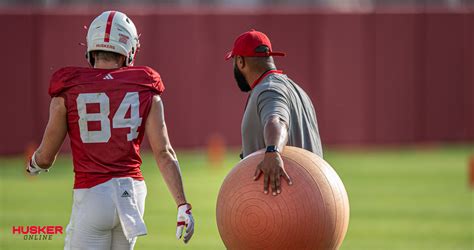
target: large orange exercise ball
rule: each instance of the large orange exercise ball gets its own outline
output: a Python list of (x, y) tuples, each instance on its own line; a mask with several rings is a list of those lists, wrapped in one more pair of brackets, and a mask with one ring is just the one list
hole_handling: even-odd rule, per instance
[(281, 154), (287, 171), (294, 184), (288, 187), (286, 180), (282, 179), (282, 193), (276, 196), (263, 193), (263, 176), (257, 181), (252, 180), (257, 165), (263, 160), (265, 152), (261, 150), (250, 155), (241, 161), (232, 169), (223, 182), (218, 196), (216, 216), (219, 233), (227, 249), (323, 249), (338, 249), (343, 241), (348, 227), (349, 217), (349, 201), (344, 185), (335, 171), (328, 163), (318, 156), (308, 151), (299, 148), (286, 146)]

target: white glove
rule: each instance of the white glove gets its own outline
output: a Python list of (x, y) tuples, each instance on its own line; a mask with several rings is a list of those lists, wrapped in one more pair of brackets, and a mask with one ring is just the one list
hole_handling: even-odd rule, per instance
[(26, 170), (27, 173), (31, 176), (36, 176), (40, 174), (42, 172), (47, 172), (50, 170), (48, 169), (44, 169), (38, 166), (35, 159), (35, 151), (32, 156), (30, 160), (27, 165)]
[(188, 242), (191, 238), (194, 232), (194, 220), (191, 211), (192, 207), (190, 203), (186, 203), (181, 205), (178, 207), (177, 222), (177, 226), (176, 237), (178, 240), (183, 236), (183, 231), (186, 226), (186, 230), (184, 234), (184, 243), (188, 243)]

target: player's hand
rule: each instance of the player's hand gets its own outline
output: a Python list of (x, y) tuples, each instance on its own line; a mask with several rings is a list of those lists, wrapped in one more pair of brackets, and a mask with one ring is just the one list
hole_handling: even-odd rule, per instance
[(35, 154), (33, 154), (30, 158), (27, 164), (26, 168), (26, 172), (31, 176), (36, 176), (38, 175), (42, 172), (47, 172), (50, 170), (48, 169), (44, 169), (40, 167), (37, 165), (34, 156), (35, 158)]
[(276, 152), (266, 152), (265, 155), (264, 160), (257, 166), (254, 177), (254, 180), (258, 180), (263, 173), (264, 179), (264, 193), (268, 195), (269, 189), (270, 184), (272, 188), (272, 194), (275, 195), (281, 193), (281, 181), (280, 177), (282, 177), (287, 181), (289, 185), (293, 185), (290, 177), (285, 170), (283, 161), (280, 155), (280, 153)]
[[(186, 203), (179, 206), (178, 209), (177, 222), (177, 226), (176, 237), (178, 240), (183, 236), (184, 242), (184, 243), (188, 243), (192, 236), (194, 232), (194, 220), (191, 211), (192, 207), (190, 203)], [(186, 226), (186, 229), (184, 235), (184, 237), (183, 235), (183, 231)]]

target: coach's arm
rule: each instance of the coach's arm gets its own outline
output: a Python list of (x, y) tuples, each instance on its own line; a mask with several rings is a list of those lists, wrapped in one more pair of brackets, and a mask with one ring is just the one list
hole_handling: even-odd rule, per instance
[(273, 195), (278, 195), (281, 191), (281, 182), (280, 178), (283, 177), (291, 186), (292, 182), (290, 177), (286, 172), (283, 161), (280, 154), (283, 150), (288, 140), (288, 133), (290, 116), (289, 105), (285, 95), (279, 91), (273, 89), (262, 92), (258, 97), (257, 105), (260, 118), (263, 125), (264, 141), (266, 146), (276, 146), (279, 150), (279, 152), (266, 152), (263, 161), (257, 166), (254, 177), (254, 180), (258, 180), (263, 174), (264, 180), (264, 192), (269, 194), (269, 188), (271, 187)]
[(163, 105), (161, 98), (157, 94), (153, 98), (152, 104), (146, 124), (145, 130), (156, 161), (161, 173), (177, 205), (187, 203), (184, 192), (180, 170), (176, 155), (170, 143), (168, 136), (167, 128), (165, 123)]

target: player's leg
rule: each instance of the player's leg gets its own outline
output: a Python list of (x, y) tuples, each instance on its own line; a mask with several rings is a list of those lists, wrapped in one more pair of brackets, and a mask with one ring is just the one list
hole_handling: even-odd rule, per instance
[(134, 247), (138, 237), (134, 237), (130, 242), (125, 236), (121, 225), (120, 222), (112, 231), (111, 250), (133, 250)]
[(80, 249), (103, 250), (109, 250), (111, 247), (113, 222), (116, 213), (114, 204), (110, 196), (111, 186), (107, 182), (89, 189), (78, 189), (74, 190), (74, 196), (73, 207), (70, 222), (66, 230), (65, 250)]
[[(120, 222), (117, 215), (116, 220), (117, 218), (117, 224), (112, 232), (112, 245), (111, 250), (131, 250), (133, 249), (138, 237), (136, 237), (130, 241), (126, 238), (124, 233)], [(145, 181), (134, 181), (134, 191), (135, 191), (138, 208), (142, 217), (143, 217), (145, 209), (145, 201), (147, 193), (147, 189), (146, 186)]]

